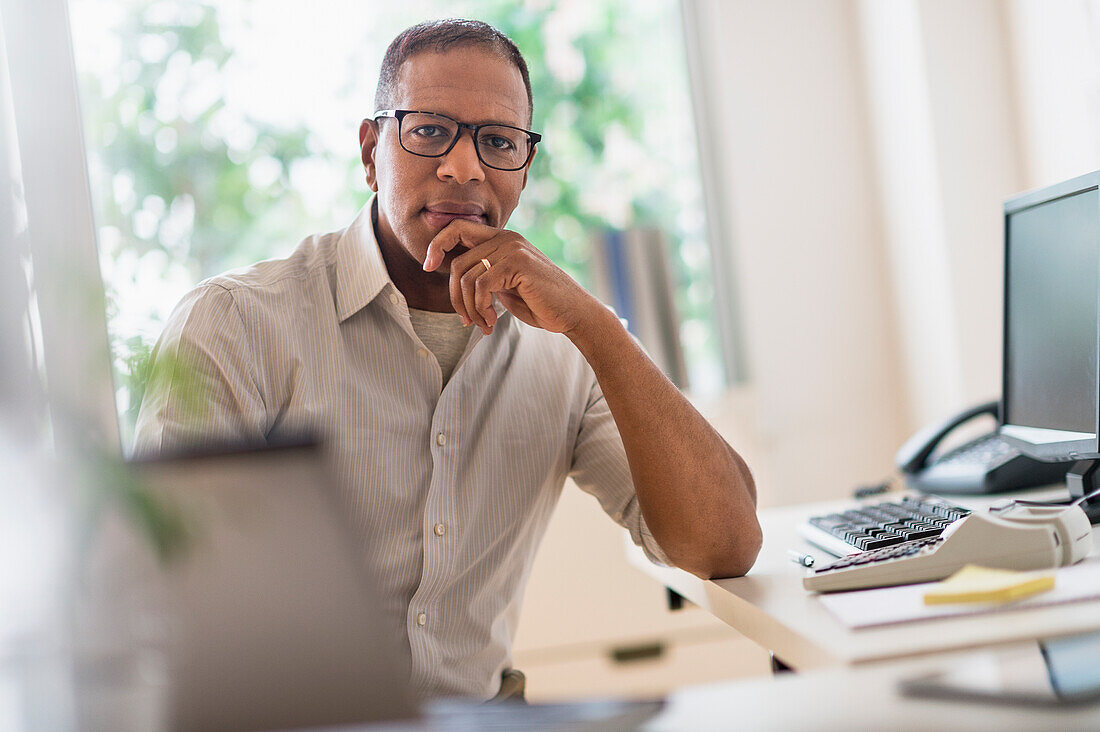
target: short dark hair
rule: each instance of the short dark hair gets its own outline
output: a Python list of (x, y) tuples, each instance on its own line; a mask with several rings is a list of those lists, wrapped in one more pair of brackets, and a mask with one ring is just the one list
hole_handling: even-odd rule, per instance
[(399, 70), (406, 60), (417, 53), (426, 52), (443, 53), (453, 47), (479, 46), (498, 54), (515, 65), (520, 72), (528, 98), (528, 123), (533, 119), (533, 97), (527, 64), (515, 43), (507, 36), (489, 24), (480, 21), (464, 19), (446, 19), (420, 23), (405, 30), (392, 41), (383, 57), (375, 99), (375, 110), (392, 108)]

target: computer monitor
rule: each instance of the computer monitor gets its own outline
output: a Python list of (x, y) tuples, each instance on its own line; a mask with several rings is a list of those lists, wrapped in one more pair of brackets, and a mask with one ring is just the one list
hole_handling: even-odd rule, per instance
[(1100, 457), (1100, 170), (1048, 187), (1011, 198), (1004, 203), (1005, 243), (1003, 378), (1000, 433), (1025, 454), (1044, 461), (1079, 461), (1068, 474), (1072, 494), (1083, 489)]

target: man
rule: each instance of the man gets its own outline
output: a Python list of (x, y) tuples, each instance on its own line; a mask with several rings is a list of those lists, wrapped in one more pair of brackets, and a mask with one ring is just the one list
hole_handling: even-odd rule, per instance
[(413, 684), (424, 694), (493, 697), (509, 664), (522, 591), (539, 542), (567, 475), (589, 492), (652, 558), (706, 577), (741, 575), (751, 567), (761, 544), (752, 479), (744, 463), (651, 362), (612, 313), (507, 224), (523, 190), (540, 137), (531, 131), (532, 101), (526, 64), (511, 40), (481, 22), (449, 20), (413, 26), (394, 39), (383, 60), (374, 114), (360, 125), (359, 138), (366, 179), (375, 195), (348, 230), (306, 239), (291, 257), (211, 279), (187, 296), (174, 313), (158, 346), (158, 358), (178, 359), (201, 389), (202, 411), (188, 414), (182, 389), (165, 382), (154, 384), (138, 418), (138, 448), (147, 452), (187, 442), (228, 439), (266, 440), (311, 425), (329, 435), (350, 512), (362, 532), (364, 555), (379, 576), (389, 610), (403, 619), (413, 659)]

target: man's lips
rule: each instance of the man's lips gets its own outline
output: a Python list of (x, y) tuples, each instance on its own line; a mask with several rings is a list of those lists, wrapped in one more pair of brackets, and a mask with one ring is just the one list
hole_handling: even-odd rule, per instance
[(430, 205), (424, 208), (423, 214), (430, 223), (441, 228), (457, 218), (478, 223), (486, 223), (484, 208), (477, 204), (465, 203), (448, 203)]

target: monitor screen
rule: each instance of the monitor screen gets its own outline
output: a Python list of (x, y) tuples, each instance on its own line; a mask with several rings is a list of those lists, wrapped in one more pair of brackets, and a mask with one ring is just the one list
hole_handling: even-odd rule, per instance
[(1005, 293), (1004, 432), (1045, 447), (1029, 453), (1050, 459), (1085, 457), (1090, 440), (1094, 450), (1098, 424), (1098, 369), (1100, 354), (1100, 191), (1094, 186), (1051, 197), (1017, 209), (1006, 206), (1006, 289)]

